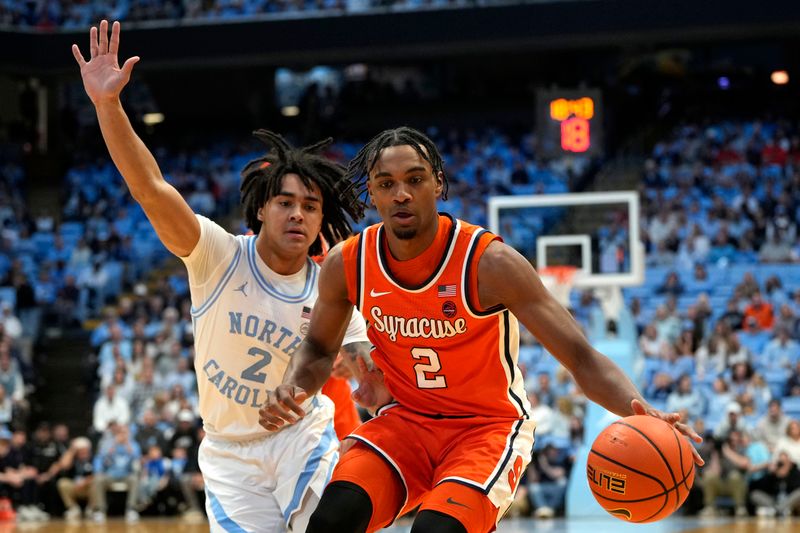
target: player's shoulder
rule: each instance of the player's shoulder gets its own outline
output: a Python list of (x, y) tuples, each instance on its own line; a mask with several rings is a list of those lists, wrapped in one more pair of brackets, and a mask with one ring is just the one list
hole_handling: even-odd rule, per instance
[(194, 214), (200, 226), (200, 240), (225, 241), (236, 241), (241, 243), (245, 243), (250, 239), (256, 237), (251, 231), (246, 234), (235, 234), (225, 228), (215, 221), (209, 218), (199, 214)]
[(495, 241), (502, 243), (503, 241), (502, 237), (477, 224), (474, 224), (461, 219), (454, 219), (454, 223), (458, 224), (458, 231), (457, 240), (464, 246), (468, 246), (475, 247), (476, 256), (481, 256), (491, 243)]
[(226, 257), (242, 257), (241, 251), (244, 247), (244, 236), (236, 236), (211, 219), (195, 213), (199, 226), (199, 234), (198, 239), (190, 253), (180, 258), (187, 266), (192, 265), (200, 261), (206, 261), (210, 256), (215, 262), (224, 261)]
[(325, 271), (329, 271), (333, 269), (341, 269), (344, 262), (348, 243), (353, 238), (351, 237), (333, 246), (327, 253), (324, 260), (321, 265), (317, 265), (317, 267)]
[(345, 260), (350, 260), (357, 255), (357, 250), (363, 237), (361, 232), (353, 235), (341, 242), (331, 249), (331, 253), (335, 250), (340, 257)]
[[(518, 252), (498, 238), (490, 238), (486, 235), (483, 243), (482, 252), (479, 257), (479, 262), (478, 271), (480, 277), (499, 275), (509, 275), (515, 273), (520, 265), (520, 261), (526, 261)], [(488, 234), (494, 237), (494, 234)]]
[(453, 218), (453, 222), (458, 224), (460, 231), (468, 234), (472, 234), (476, 232), (483, 231), (487, 231), (484, 227), (470, 222), (463, 219), (457, 219)]

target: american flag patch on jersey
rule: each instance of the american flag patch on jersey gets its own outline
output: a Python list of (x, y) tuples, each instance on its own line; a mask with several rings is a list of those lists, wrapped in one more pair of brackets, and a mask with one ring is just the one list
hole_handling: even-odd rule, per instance
[(306, 319), (310, 319), (311, 317), (311, 311), (312, 309), (310, 307), (304, 306), (301, 313), (301, 318)]
[(446, 297), (454, 297), (456, 294), (456, 284), (451, 284), (449, 285), (438, 285), (437, 295), (441, 298)]

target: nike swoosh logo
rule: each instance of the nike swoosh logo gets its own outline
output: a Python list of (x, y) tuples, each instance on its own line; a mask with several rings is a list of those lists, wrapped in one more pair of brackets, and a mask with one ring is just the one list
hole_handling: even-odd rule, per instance
[(454, 500), (450, 497), (447, 497), (449, 498), (445, 501), (449, 504), (455, 505), (463, 507), (470, 509), (470, 507), (466, 505), (461, 503)]
[(607, 511), (613, 515), (617, 515), (622, 516), (630, 520), (632, 516), (631, 512), (629, 510), (622, 508), (618, 509), (612, 509)]
[(378, 297), (386, 295), (391, 293), (393, 291), (380, 292), (376, 292), (373, 288), (370, 292), (370, 296), (373, 297)]

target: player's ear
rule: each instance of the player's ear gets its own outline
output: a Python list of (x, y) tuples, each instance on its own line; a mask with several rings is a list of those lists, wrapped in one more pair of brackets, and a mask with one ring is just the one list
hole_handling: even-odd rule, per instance
[(437, 198), (440, 197), (443, 191), (444, 183), (444, 174), (441, 170), (435, 174), (436, 185), (435, 192)]
[(375, 204), (373, 196), (372, 189), (371, 180), (368, 178), (366, 183), (367, 187), (368, 196), (369, 196), (370, 205), (374, 206)]
[(257, 214), (257, 219), (263, 223), (264, 221), (264, 207), (262, 207), (258, 209)]

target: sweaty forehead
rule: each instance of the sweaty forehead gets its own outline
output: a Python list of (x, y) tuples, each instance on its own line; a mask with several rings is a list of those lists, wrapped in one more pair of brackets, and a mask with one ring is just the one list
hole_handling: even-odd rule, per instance
[(400, 145), (396, 146), (390, 146), (381, 150), (369, 175), (387, 172), (391, 174), (402, 173), (409, 169), (416, 167), (422, 167), (429, 171), (432, 171), (431, 165), (410, 145)]

